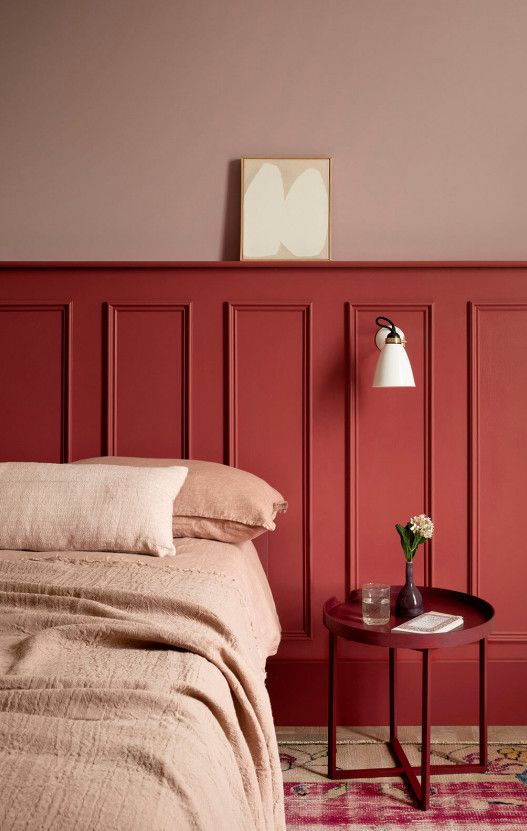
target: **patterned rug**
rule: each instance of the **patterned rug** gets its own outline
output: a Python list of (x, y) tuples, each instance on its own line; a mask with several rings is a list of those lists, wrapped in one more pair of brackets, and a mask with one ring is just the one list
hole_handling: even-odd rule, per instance
[[(278, 734), (284, 781), (287, 827), (288, 831), (323, 831), (327, 829), (345, 829), (349, 831), (397, 831), (401, 829), (451, 831), (492, 831), (527, 831), (527, 733), (525, 728), (494, 728), (490, 737), (488, 770), (482, 774), (433, 776), (429, 812), (418, 810), (400, 777), (377, 779), (339, 781), (327, 780), (327, 751), (322, 731), (280, 728)], [(389, 766), (393, 764), (379, 728), (339, 730), (337, 763), (341, 768)], [(474, 731), (469, 728), (438, 728), (432, 740), (432, 763), (478, 762), (478, 749)], [(400, 737), (412, 764), (419, 764), (420, 745), (416, 728), (402, 728)]]

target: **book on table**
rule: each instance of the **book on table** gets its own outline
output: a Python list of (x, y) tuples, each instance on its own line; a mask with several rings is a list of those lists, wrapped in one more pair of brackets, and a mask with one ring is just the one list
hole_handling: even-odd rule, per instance
[(391, 632), (398, 632), (420, 634), (434, 634), (444, 633), (460, 627), (464, 624), (464, 620), (462, 616), (443, 613), (435, 611), (430, 611), (417, 616), (411, 620), (392, 628)]

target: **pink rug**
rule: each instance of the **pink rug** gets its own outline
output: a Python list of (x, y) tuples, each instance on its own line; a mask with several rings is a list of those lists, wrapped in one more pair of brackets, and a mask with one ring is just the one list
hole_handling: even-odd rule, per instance
[(354, 782), (302, 783), (284, 783), (288, 831), (323, 831), (336, 828), (356, 831), (398, 831), (402, 829), (436, 829), (440, 831), (486, 831), (491, 828), (506, 831), (527, 831), (527, 788), (520, 782), (470, 782), (433, 784), (430, 809), (426, 813), (415, 808), (403, 784)]
[[(289, 831), (325, 831), (329, 828), (349, 831), (400, 831), (406, 829), (423, 831), (527, 831), (527, 745), (495, 742), (489, 748), (489, 766), (485, 773), (466, 776), (444, 775), (432, 778), (431, 804), (427, 813), (417, 809), (401, 779), (331, 781), (327, 779), (327, 751), (324, 741), (312, 742), (308, 740), (282, 741), (280, 749), (284, 781), (287, 827)], [(384, 745), (374, 742), (357, 743), (356, 739), (341, 742), (337, 751), (342, 767), (390, 765)], [(462, 762), (472, 763), (478, 760), (477, 748), (466, 742), (440, 742), (432, 746), (432, 761), (440, 764)], [(415, 765), (418, 761), (420, 748), (417, 742), (406, 746)]]

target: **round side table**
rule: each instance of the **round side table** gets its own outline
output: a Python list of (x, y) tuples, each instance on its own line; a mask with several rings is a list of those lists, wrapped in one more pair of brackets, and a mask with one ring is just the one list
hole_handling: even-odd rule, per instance
[[(361, 590), (351, 591), (348, 603), (340, 603), (335, 596), (326, 602), (323, 609), (324, 624), (329, 631), (328, 759), (328, 777), (342, 779), (367, 778), (400, 775), (404, 777), (420, 808), (427, 811), (429, 804), (431, 775), (445, 773), (471, 773), (485, 771), (488, 762), (486, 701), (487, 671), (486, 636), (493, 626), (494, 609), (488, 602), (472, 595), (440, 588), (421, 588), (424, 611), (438, 611), (463, 616), (464, 626), (445, 633), (433, 634), (415, 634), (391, 631), (394, 627), (408, 621), (395, 615), (395, 602), (401, 586), (391, 586), (391, 618), (386, 625), (366, 625), (362, 619), (362, 601)], [(364, 644), (387, 647), (389, 651), (389, 679), (390, 729), (388, 746), (396, 763), (396, 767), (346, 770), (336, 770), (336, 716), (335, 651), (337, 637)], [(469, 644), (479, 641), (479, 764), (430, 765), (430, 719), (431, 697), (430, 650)], [(412, 767), (397, 737), (397, 716), (396, 699), (397, 677), (397, 651), (398, 647), (422, 652), (422, 743), (420, 767)], [(421, 776), (420, 784), (416, 775), (419, 771)]]

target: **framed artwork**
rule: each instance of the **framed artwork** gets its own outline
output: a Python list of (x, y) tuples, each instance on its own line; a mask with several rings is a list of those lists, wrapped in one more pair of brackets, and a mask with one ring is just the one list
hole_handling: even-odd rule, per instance
[(331, 161), (330, 157), (304, 158), (265, 158), (243, 157), (241, 161), (241, 229), (240, 260), (278, 259), (329, 260), (331, 255), (330, 222)]

